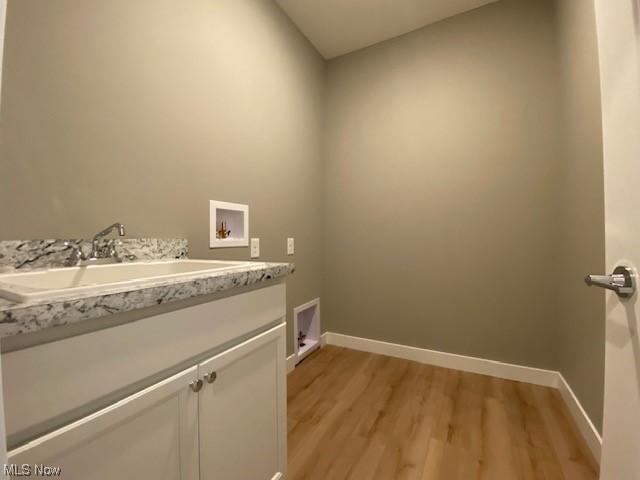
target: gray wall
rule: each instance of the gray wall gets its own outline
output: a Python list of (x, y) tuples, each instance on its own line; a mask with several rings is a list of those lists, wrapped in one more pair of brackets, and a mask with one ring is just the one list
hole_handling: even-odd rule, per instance
[(582, 0), (505, 0), (328, 62), (327, 72), (325, 254), (325, 329), (342, 333), (562, 371), (598, 429), (602, 424), (604, 349), (604, 292), (583, 286), (584, 273), (604, 271), (604, 215), (601, 125), (598, 61), (593, 4)]
[(326, 329), (336, 332), (544, 368), (558, 368), (559, 340), (557, 330), (555, 282), (548, 281), (556, 272), (559, 253), (557, 239), (560, 165), (558, 159), (558, 86), (553, 3), (549, 1), (505, 0), (328, 62), (327, 75), (325, 253), (324, 317)]
[[(248, 258), (248, 249), (208, 250), (208, 199), (220, 199), (251, 204), (251, 235), (261, 237), (263, 260), (295, 261), (299, 270), (288, 280), (288, 309), (322, 294), (325, 330), (562, 371), (598, 427), (601, 423), (604, 346), (604, 293), (582, 287), (583, 273), (604, 271), (602, 156), (597, 58), (592, 4), (581, 0), (506, 0), (331, 61), (327, 65), (270, 0), (164, 1), (11, 0), (9, 4), (0, 126), (0, 239), (87, 236), (113, 220), (124, 221), (133, 236), (186, 236), (196, 258)], [(284, 256), (286, 236), (296, 236), (296, 257)]]
[[(88, 236), (115, 220), (124, 222), (131, 236), (183, 236), (189, 239), (194, 258), (249, 258), (249, 249), (208, 250), (208, 200), (215, 199), (251, 204), (251, 235), (261, 238), (262, 260), (295, 261), (298, 270), (288, 282), (288, 310), (320, 295), (322, 190), (321, 127), (323, 111), (323, 60), (271, 0), (161, 0), (55, 0), (10, 0), (8, 7), (1, 114), (0, 181), (0, 235), (1, 239)], [(285, 237), (296, 236), (296, 256), (286, 257)]]
[(604, 387), (605, 325), (605, 291), (585, 288), (582, 279), (585, 274), (605, 272), (605, 241), (602, 124), (598, 56), (594, 6), (593, 1), (577, 0), (558, 0), (557, 30), (559, 34), (559, 57), (562, 75), (561, 131), (562, 167), (561, 227), (559, 231), (562, 250), (559, 281), (562, 287), (559, 291), (559, 316), (558, 333), (561, 339), (559, 367), (598, 429), (602, 430), (602, 422)]

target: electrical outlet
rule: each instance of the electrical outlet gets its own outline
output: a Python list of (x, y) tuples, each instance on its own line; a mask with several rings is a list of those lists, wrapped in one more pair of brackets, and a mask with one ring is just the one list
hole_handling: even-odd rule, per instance
[(258, 238), (251, 238), (250, 243), (250, 257), (253, 258), (258, 258), (260, 255), (260, 239)]
[(294, 238), (287, 238), (287, 255), (293, 255), (295, 251), (294, 244)]

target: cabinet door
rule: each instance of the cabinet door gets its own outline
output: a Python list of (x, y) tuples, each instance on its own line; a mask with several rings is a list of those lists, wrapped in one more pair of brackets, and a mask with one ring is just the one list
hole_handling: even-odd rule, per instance
[(198, 480), (198, 446), (197, 395), (189, 384), (197, 378), (197, 367), (194, 366), (122, 400), (91, 415), (50, 433), (8, 453), (9, 463), (16, 464), (42, 464), (61, 468), (60, 478), (90, 480), (111, 480), (117, 478), (128, 478), (162, 480)]
[(286, 466), (286, 386), (285, 325), (279, 325), (204, 362), (199, 365), (199, 375), (205, 382), (199, 396), (200, 465), (201, 478), (208, 480), (270, 480), (284, 477)]

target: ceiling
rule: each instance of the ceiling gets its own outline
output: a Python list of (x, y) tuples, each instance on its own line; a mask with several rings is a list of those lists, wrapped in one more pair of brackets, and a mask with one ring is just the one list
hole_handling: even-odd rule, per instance
[(275, 0), (324, 57), (329, 59), (412, 31), (445, 18), (492, 3), (498, 0)]

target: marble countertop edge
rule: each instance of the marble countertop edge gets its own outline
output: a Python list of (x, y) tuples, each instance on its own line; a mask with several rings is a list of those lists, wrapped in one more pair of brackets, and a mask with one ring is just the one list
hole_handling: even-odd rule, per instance
[(39, 331), (45, 329), (76, 323), (82, 321), (205, 295), (222, 292), (287, 276), (295, 271), (294, 263), (261, 263), (254, 265), (246, 265), (206, 275), (197, 275), (167, 280), (163, 280), (137, 287), (117, 287), (102, 291), (99, 295), (93, 294), (78, 295), (60, 298), (21, 303), (0, 299), (0, 338)]

